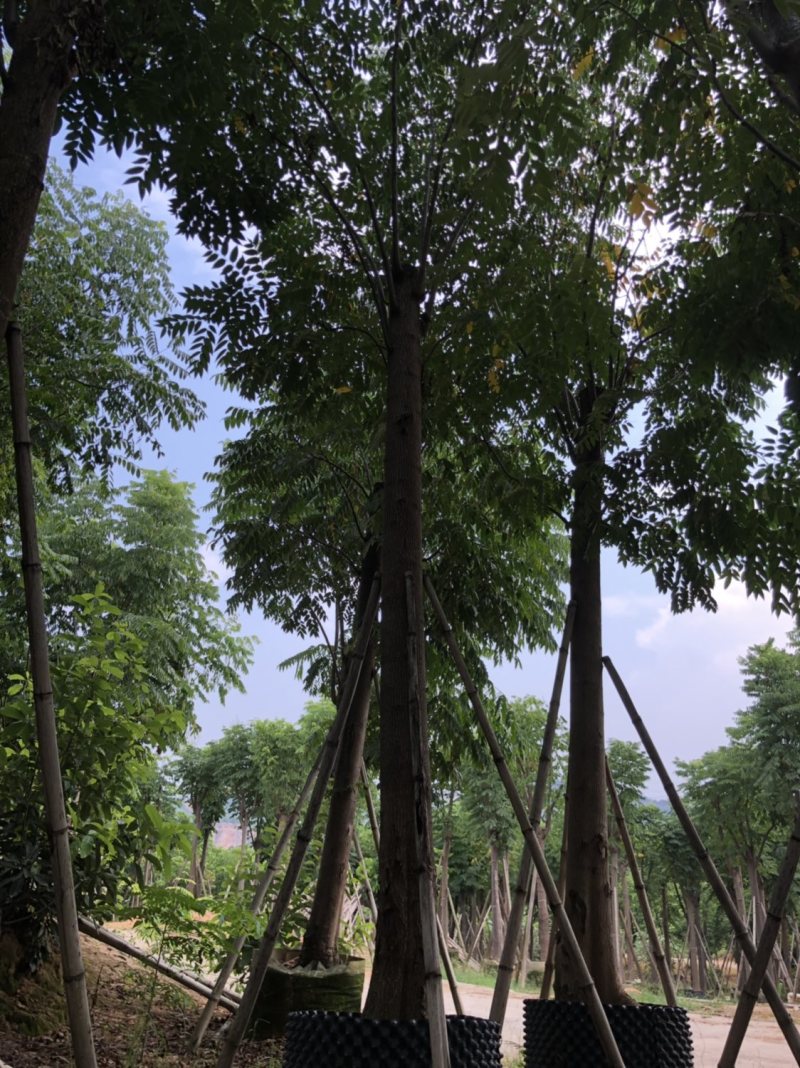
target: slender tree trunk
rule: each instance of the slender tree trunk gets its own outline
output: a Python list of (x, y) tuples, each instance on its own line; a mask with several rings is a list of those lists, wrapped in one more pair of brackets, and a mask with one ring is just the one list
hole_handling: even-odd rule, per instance
[(693, 990), (704, 993), (706, 989), (705, 972), (705, 963), (703, 959), (703, 951), (699, 935), (700, 914), (699, 909), (699, 896), (696, 892), (684, 889), (683, 894), (686, 912), (690, 982)]
[(623, 867), (622, 881), (623, 915), (623, 923), (626, 941), (631, 959), (631, 963), (640, 982), (644, 980), (641, 966), (637, 955), (636, 955), (633, 935), (632, 916), (629, 887), (625, 868)]
[[(573, 479), (574, 500), (571, 521), (570, 554), (570, 598), (576, 605), (571, 647), (570, 684), (569, 804), (567, 813), (566, 910), (602, 1002), (620, 1004), (629, 1002), (617, 966), (614, 945), (613, 896), (608, 871), (608, 843), (605, 762), (604, 712), (602, 686), (602, 612), (600, 550), (600, 529), (603, 492), (602, 477), (603, 454), (599, 446), (585, 451), (577, 464)], [(579, 969), (559, 936), (556, 953), (556, 997), (565, 1000), (581, 1000)]]
[[(415, 602), (415, 619), (424, 621), (422, 583), (421, 465), (422, 421), (421, 299), (416, 270), (404, 269), (396, 272), (394, 301), (389, 314), (388, 392), (385, 443), (383, 506), (380, 731), (381, 845), (379, 860), (379, 907), (373, 973), (365, 1008), (366, 1015), (375, 1018), (415, 1019), (423, 1016), (425, 982), (417, 873), (414, 784), (412, 768), (409, 711), (411, 681), (407, 650), (408, 617), (406, 607), (405, 574), (411, 572)], [(417, 683), (423, 700), (426, 690), (424, 641), (418, 643)]]
[(673, 973), (672, 949), (671, 944), (670, 919), (668, 888), (666, 882), (662, 887), (662, 923), (664, 943), (664, 952), (667, 968), (672, 975)]
[(38, 0), (24, 5), (24, 15), (12, 35), (13, 50), (0, 102), (0, 339), (5, 337), (44, 182), (47, 159), (59, 101), (73, 74), (74, 9), (89, 4), (76, 4), (70, 0)]
[(192, 838), (192, 843), (189, 878), (189, 890), (196, 899), (202, 894), (200, 874), (199, 848), (202, 829), (202, 823), (199, 803), (195, 802), (193, 806), (193, 816), (194, 828)]
[[(743, 874), (741, 869), (738, 865), (733, 868), (732, 875), (732, 884), (737, 911), (741, 917), (746, 917), (748, 913), (745, 894)], [(737, 992), (741, 993), (750, 973), (750, 966), (737, 940), (735, 941), (734, 952), (738, 965)]]
[(23, 571), (39, 764), (42, 782), (46, 830), (50, 846), (62, 971), (74, 1059), (78, 1068), (95, 1068), (96, 1062), (85, 974), (81, 952), (68, 826), (62, 780), (49, 658), (49, 648), (36, 520), (33, 473), (21, 336), (17, 324), (9, 324), (7, 335), (11, 412)]
[(490, 846), (491, 905), (492, 923), (491, 938), (488, 955), (491, 960), (498, 961), (502, 950), (505, 933), (505, 922), (502, 908), (501, 865), (500, 846), (493, 840)]
[(451, 790), (449, 798), (445, 822), (443, 845), (440, 861), (440, 878), (439, 915), (441, 926), (446, 937), (449, 933), (450, 924), (448, 899), (449, 893), (449, 861), (452, 844), (452, 811), (454, 795), (454, 791)]
[[(337, 962), (339, 926), (350, 863), (350, 853), (370, 703), (371, 683), (375, 652), (374, 639), (369, 646), (342, 739), (338, 758), (314, 897), (300, 955), (301, 965), (318, 962), (328, 967)], [(360, 578), (355, 626), (356, 632), (360, 627), (377, 565), (377, 548), (372, 548), (365, 557)]]
[(616, 846), (612, 844), (610, 848), (609, 863), (609, 881), (611, 889), (612, 899), (613, 944), (617, 968), (624, 979), (624, 970), (623, 965), (624, 955), (623, 951), (619, 918), (620, 914), (619, 891), (620, 873), (619, 852)]

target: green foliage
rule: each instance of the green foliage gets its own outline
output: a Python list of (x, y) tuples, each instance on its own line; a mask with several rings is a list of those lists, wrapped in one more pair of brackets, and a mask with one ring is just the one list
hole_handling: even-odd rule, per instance
[[(59, 641), (52, 672), (79, 910), (107, 916), (124, 887), (141, 878), (141, 863), (163, 864), (179, 841), (189, 840), (186, 821), (171, 814), (162, 797), (157, 804), (155, 749), (174, 745), (187, 729), (186, 716), (163, 708), (150, 687), (143, 643), (120, 618), (120, 614), (100, 587), (94, 594), (81, 597), (74, 607), (78, 632)], [(0, 883), (4, 903), (3, 924), (19, 934), (20, 942), (36, 954), (51, 923), (53, 893), (36, 752), (31, 683), (27, 676), (15, 675), (0, 707), (0, 780), (3, 800), (0, 806)]]
[(21, 323), (26, 356), (30, 417), (35, 452), (53, 483), (70, 486), (74, 465), (106, 477), (115, 462), (133, 470), (143, 443), (158, 450), (158, 429), (163, 422), (174, 428), (194, 425), (203, 415), (203, 406), (184, 383), (188, 373), (184, 356), (159, 335), (156, 321), (173, 309), (174, 299), (167, 266), (165, 227), (153, 221), (121, 195), (98, 197), (93, 190), (79, 188), (52, 163), (17, 296), (17, 316)]

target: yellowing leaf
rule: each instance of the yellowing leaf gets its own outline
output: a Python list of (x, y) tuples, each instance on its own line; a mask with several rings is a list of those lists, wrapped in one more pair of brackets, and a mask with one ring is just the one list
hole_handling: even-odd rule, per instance
[(629, 203), (629, 213), (635, 218), (639, 218), (642, 214), (644, 210), (644, 205), (640, 194), (637, 189), (634, 193)]
[(791, 193), (797, 186), (797, 181), (791, 178), (788, 178), (785, 183), (785, 188), (788, 193)]
[(607, 249), (602, 249), (600, 253), (600, 258), (602, 263), (605, 268), (609, 278), (613, 279), (616, 275), (616, 265)]
[(328, 91), (333, 91), (334, 85), (333, 81), (331, 79), (327, 79), (325, 84)]
[(591, 47), (579, 61), (572, 70), (572, 79), (578, 81), (589, 69), (593, 62), (595, 52), (594, 47)]
[(669, 50), (670, 44), (679, 44), (685, 42), (687, 38), (687, 33), (684, 27), (677, 27), (657, 37), (655, 44), (656, 48), (665, 52)]
[(498, 343), (494, 343), (491, 352), (492, 358), (496, 360), (499, 356), (501, 351), (501, 347)]
[(800, 250), (797, 246), (793, 246), (790, 250), (790, 254), (793, 258), (797, 258), (800, 254)]
[(469, 336), (473, 333), (475, 325), (473, 321), (468, 321), (466, 325), (466, 332)]
[(351, 393), (352, 391), (352, 387), (346, 385), (337, 387), (334, 388), (334, 392), (341, 395)]

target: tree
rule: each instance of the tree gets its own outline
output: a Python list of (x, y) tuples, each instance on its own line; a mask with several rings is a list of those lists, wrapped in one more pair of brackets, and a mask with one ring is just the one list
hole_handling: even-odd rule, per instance
[(188, 887), (196, 898), (205, 894), (205, 859), (209, 842), (217, 823), (226, 812), (226, 800), (215, 757), (214, 742), (201, 748), (189, 745), (182, 747), (176, 759), (170, 763), (169, 773), (177, 788), (190, 806), (194, 825)]
[(34, 451), (54, 485), (68, 485), (74, 467), (106, 477), (113, 463), (125, 465), (129, 471), (140, 458), (142, 442), (158, 450), (158, 428), (163, 425), (192, 427), (203, 414), (203, 406), (182, 381), (188, 376), (184, 357), (157, 334), (157, 321), (173, 308), (175, 301), (168, 270), (165, 227), (153, 221), (121, 195), (98, 197), (90, 190), (78, 188), (57, 166), (51, 163), (17, 296), (15, 312), (23, 327)]

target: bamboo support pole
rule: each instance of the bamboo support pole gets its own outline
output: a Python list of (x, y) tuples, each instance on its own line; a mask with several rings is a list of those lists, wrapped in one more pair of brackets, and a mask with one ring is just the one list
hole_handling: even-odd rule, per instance
[(379, 591), (379, 578), (375, 577), (369, 597), (360, 634), (353, 652), (341, 699), (339, 711), (326, 736), (324, 754), (303, 822), (297, 833), (295, 842), (283, 881), (273, 906), (269, 922), (251, 967), (250, 976), (244, 991), (240, 1007), (232, 1021), (217, 1062), (217, 1068), (230, 1068), (249, 1024), (284, 918), (292, 897), (323, 800), (338, 750), (342, 732), (348, 717), (371, 636), (377, 611)]
[(453, 922), (455, 940), (464, 955), (465, 960), (469, 958), (467, 952), (463, 933), (461, 929), (460, 916), (456, 909), (449, 887), (448, 888), (447, 895), (451, 915)]
[[(603, 662), (655, 768), (692, 848), (709, 882), (731, 923), (744, 954), (752, 969), (756, 956), (756, 949), (747, 927), (743, 921), (717, 869), (679, 796), (646, 728), (610, 658), (603, 656)], [(761, 986), (796, 1061), (800, 1065), (800, 1035), (772, 980), (765, 973)]]
[[(545, 1000), (549, 999), (555, 968), (555, 958), (557, 943), (557, 918), (552, 916), (549, 942), (540, 989), (540, 999)], [(559, 862), (559, 869), (558, 888), (559, 896), (563, 899), (565, 893), (566, 879), (567, 849), (567, 811), (569, 803), (569, 783), (565, 795), (563, 828)]]
[[(325, 744), (323, 744), (310, 771), (257, 886), (250, 907), (250, 913), (254, 916), (259, 915), (273, 880), (279, 869), (280, 863), (300, 814), (312, 789), (320, 768), (325, 752)], [(211, 1019), (244, 947), (247, 935), (239, 935), (235, 941), (216, 979), (206, 1004), (203, 1009), (190, 1039), (190, 1047), (194, 1055), (198, 1052)]]
[(9, 321), (6, 332), (12, 430), (22, 555), (22, 564), (39, 764), (42, 778), (46, 830), (50, 848), (62, 973), (73, 1053), (77, 1068), (97, 1068), (85, 972), (82, 958), (69, 838), (69, 828), (64, 797), (49, 659), (49, 647), (37, 529), (33, 472), (22, 340), (19, 324)]
[[(88, 918), (80, 916), (78, 921), (80, 931), (149, 967), (189, 990), (206, 997), (210, 996), (211, 990), (209, 985), (131, 944)], [(234, 1011), (238, 1008), (240, 996), (230, 991), (226, 991), (218, 1001), (224, 1008)]]
[(521, 939), (519, 945), (519, 961), (517, 971), (517, 983), (523, 988), (527, 982), (529, 967), (529, 951), (531, 940), (533, 917), (535, 909), (535, 899), (538, 877), (536, 872), (532, 870), (531, 874), (529, 892), (527, 898), (527, 912)]
[(442, 627), (452, 656), (463, 681), (470, 701), (490, 750), (535, 866), (546, 892), (553, 913), (557, 916), (561, 936), (568, 945), (580, 975), (580, 987), (601, 1045), (613, 1068), (624, 1068), (624, 1064), (601, 1001), (555, 883), (537, 836), (531, 824), (522, 799), (514, 783), (503, 754), (454, 635), (429, 578), (425, 576), (426, 590)]
[[(552, 750), (557, 724), (575, 614), (575, 602), (570, 602), (567, 609), (564, 629), (558, 655), (555, 677), (541, 747), (536, 779), (529, 814), (530, 823), (537, 832), (540, 824), (552, 759)], [(514, 968), (516, 948), (532, 872), (532, 858), (528, 851), (524, 850), (521, 859), (496, 980), (490, 1011), (490, 1019), (503, 1025)]]
[(491, 904), (491, 892), (489, 892), (485, 900), (484, 905), (479, 915), (477, 925), (468, 949), (467, 958), (467, 963), (471, 960), (477, 947), (486, 922)]
[(372, 917), (373, 923), (377, 921), (377, 907), (363, 852), (360, 844), (360, 840), (355, 826), (353, 829), (353, 842), (358, 862), (362, 872), (370, 911)]
[(678, 1005), (674, 983), (663, 952), (633, 844), (609, 764), (606, 757), (605, 764), (607, 786), (617, 824), (633, 879), (634, 886), (644, 919), (651, 953), (654, 960), (664, 993), (667, 1005), (673, 1007)]
[(795, 794), (795, 821), (785, 857), (774, 885), (767, 912), (766, 920), (750, 975), (744, 987), (718, 1064), (720, 1068), (734, 1068), (755, 1006), (757, 1002), (762, 979), (766, 972), (780, 927), (786, 901), (790, 892), (800, 857), (800, 798)]
[(420, 640), (416, 615), (413, 576), (408, 571), (405, 575), (406, 604), (408, 619), (407, 650), (409, 669), (409, 720), (411, 735), (412, 771), (415, 783), (416, 839), (422, 944), (425, 973), (425, 997), (430, 1039), (432, 1068), (449, 1068), (450, 1060), (438, 948), (437, 917), (431, 820), (431, 784), (425, 695), (421, 691), (417, 667)]

